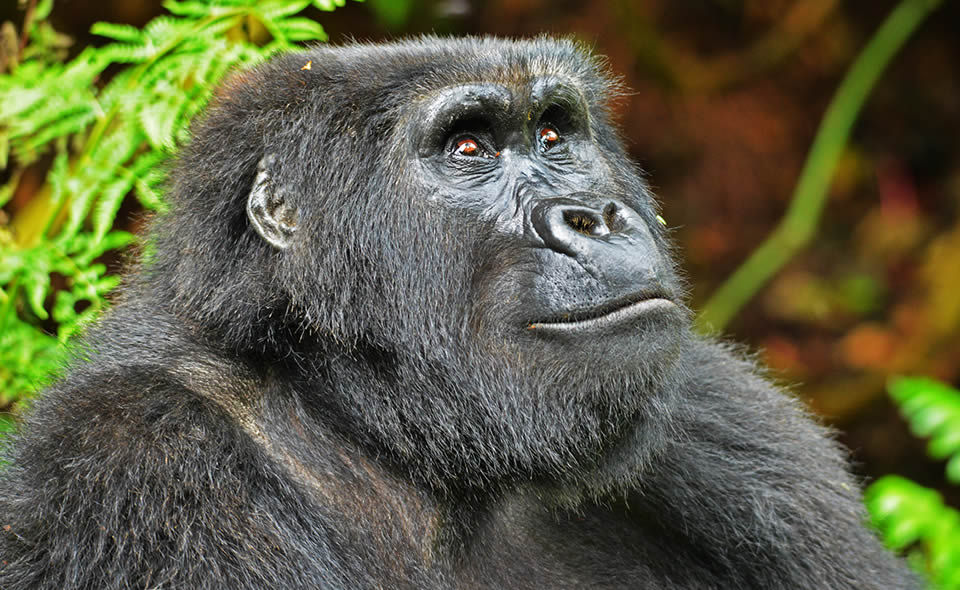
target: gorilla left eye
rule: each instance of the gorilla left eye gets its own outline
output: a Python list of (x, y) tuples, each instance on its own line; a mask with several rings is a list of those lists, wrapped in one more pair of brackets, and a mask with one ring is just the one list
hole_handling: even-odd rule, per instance
[(548, 127), (543, 127), (539, 133), (539, 141), (541, 148), (545, 151), (560, 143), (561, 138), (559, 134), (555, 129)]

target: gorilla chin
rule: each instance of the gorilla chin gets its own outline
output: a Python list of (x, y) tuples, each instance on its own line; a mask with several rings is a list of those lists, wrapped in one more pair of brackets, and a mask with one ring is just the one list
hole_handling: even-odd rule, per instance
[[(616, 375), (629, 375), (635, 380), (631, 387), (638, 396), (647, 397), (658, 394), (657, 383), (672, 369), (687, 336), (688, 313), (682, 306), (663, 296), (640, 294), (619, 299), (609, 303), (586, 309), (578, 309), (556, 314), (545, 319), (529, 322), (525, 327), (526, 337), (521, 339), (520, 347), (539, 347), (544, 355), (553, 355), (567, 365), (583, 365), (583, 370), (604, 380)], [(644, 382), (651, 382), (650, 392), (640, 386)], [(615, 390), (623, 391), (619, 385)]]
[(114, 308), (85, 336), (71, 365), (34, 403), (0, 458), (0, 586), (3, 590), (154, 589), (494, 590), (499, 589), (859, 590), (920, 588), (915, 576), (865, 528), (859, 488), (830, 433), (731, 346), (694, 333), (657, 204), (612, 123), (610, 102), (621, 90), (602, 60), (571, 40), (425, 37), (396, 43), (320, 47), (277, 57), (229, 80), (197, 122), (171, 176), (168, 211), (154, 219), (147, 237), (151, 254), (132, 274)]

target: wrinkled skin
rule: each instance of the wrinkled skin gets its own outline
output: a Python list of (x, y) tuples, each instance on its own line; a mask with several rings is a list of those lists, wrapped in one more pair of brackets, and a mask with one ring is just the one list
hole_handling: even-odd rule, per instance
[(57, 588), (631, 588), (882, 589), (918, 587), (915, 579), (864, 527), (858, 487), (830, 435), (731, 348), (693, 334), (655, 202), (610, 124), (606, 104), (617, 90), (595, 59), (570, 42), (424, 39), (387, 45), (353, 45), (282, 56), (227, 83), (199, 124), (173, 175), (170, 211), (152, 224), (152, 253), (132, 276), (114, 308), (85, 338), (71, 367), (38, 400), (8, 451), (0, 482), (0, 585), (5, 590)]

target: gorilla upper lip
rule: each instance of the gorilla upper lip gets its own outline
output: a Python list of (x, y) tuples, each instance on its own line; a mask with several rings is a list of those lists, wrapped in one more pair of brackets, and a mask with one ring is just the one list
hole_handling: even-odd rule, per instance
[(657, 308), (661, 309), (675, 306), (674, 302), (661, 290), (638, 292), (632, 295), (615, 299), (602, 305), (590, 308), (574, 310), (561, 313), (546, 319), (530, 322), (527, 327), (531, 330), (545, 328), (567, 330), (587, 329), (593, 327), (607, 326), (637, 317), (642, 314)]

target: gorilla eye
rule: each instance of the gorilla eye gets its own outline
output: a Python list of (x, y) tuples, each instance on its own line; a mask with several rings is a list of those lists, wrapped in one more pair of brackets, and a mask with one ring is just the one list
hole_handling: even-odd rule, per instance
[(548, 127), (544, 127), (539, 134), (539, 142), (541, 147), (544, 151), (548, 150), (558, 144), (561, 138), (558, 132), (552, 128)]
[(454, 151), (454, 153), (458, 155), (471, 156), (479, 155), (480, 150), (479, 146), (475, 140), (470, 138), (466, 138), (457, 142)]

